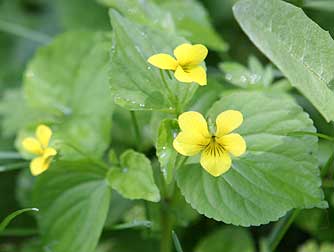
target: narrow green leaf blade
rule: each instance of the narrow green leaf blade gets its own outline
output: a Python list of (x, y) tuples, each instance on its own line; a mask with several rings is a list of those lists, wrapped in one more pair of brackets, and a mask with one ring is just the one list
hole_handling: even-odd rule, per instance
[(39, 211), (39, 209), (35, 208), (27, 208), (19, 210), (18, 210), (12, 213), (5, 218), (0, 224), (0, 234), (1, 234), (12, 220), (17, 217), (17, 216), (29, 211)]
[(107, 180), (111, 187), (122, 195), (126, 198), (133, 199), (144, 199), (150, 201), (156, 202), (160, 200), (160, 195), (159, 190), (154, 181), (153, 173), (151, 164), (149, 159), (147, 159), (145, 155), (139, 153), (132, 150), (127, 150), (121, 155), (120, 160), (120, 167), (114, 166), (108, 173)]
[(288, 132), (299, 131), (315, 131), (312, 122), (291, 97), (283, 93), (252, 91), (233, 91), (224, 95), (221, 100), (215, 103), (207, 115), (214, 120), (219, 113), (225, 110), (234, 109), (241, 111), (244, 116), (244, 121), (241, 127), (235, 131), (243, 136), (247, 143), (247, 153), (238, 158), (233, 158), (232, 168), (225, 174), (216, 178), (207, 173), (197, 162), (183, 166), (177, 172), (177, 181), (180, 188), (187, 201), (199, 212), (209, 217), (232, 224), (245, 226), (262, 224), (276, 220), (292, 208), (327, 207), (321, 188), (320, 174), (317, 160), (314, 155), (317, 148), (317, 138), (309, 135), (297, 136), (290, 136)]
[(271, 60), (272, 60), (296, 88), (305, 95), (324, 117), (328, 121), (334, 120), (334, 90), (330, 89), (329, 83), (334, 79), (334, 42), (330, 35), (305, 15), (301, 9), (283, 1), (277, 0), (241, 0), (233, 8), (234, 14), (241, 27), (255, 45)]

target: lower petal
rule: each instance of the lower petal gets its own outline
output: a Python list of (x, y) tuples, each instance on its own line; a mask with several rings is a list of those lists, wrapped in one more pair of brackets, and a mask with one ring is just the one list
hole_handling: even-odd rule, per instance
[(37, 157), (32, 160), (30, 164), (30, 169), (33, 176), (35, 176), (39, 175), (48, 169), (48, 168), (50, 164), (51, 159), (48, 160), (42, 157)]
[(196, 66), (198, 67), (195, 67), (190, 70), (189, 69), (189, 74), (193, 82), (195, 82), (202, 86), (205, 85), (207, 85), (207, 78), (205, 69), (201, 66)]
[(210, 151), (210, 149), (206, 148), (202, 153), (200, 162), (202, 166), (207, 172), (216, 177), (221, 175), (226, 172), (230, 169), (232, 163), (231, 159), (229, 155), (226, 151), (221, 151), (215, 150), (217, 151)]
[(202, 66), (197, 66), (188, 70), (189, 71), (184, 71), (184, 69), (180, 66), (178, 66), (175, 72), (175, 78), (180, 81), (183, 82), (189, 83), (192, 82), (198, 83), (200, 85), (206, 85), (207, 83), (207, 79), (206, 72)]
[(185, 72), (181, 66), (178, 66), (176, 69), (175, 73), (174, 75), (177, 80), (181, 82), (190, 83), (192, 82), (192, 78), (190, 77), (189, 73)]
[(218, 138), (216, 138), (216, 141), (224, 147), (224, 149), (232, 154), (237, 157), (245, 153), (246, 149), (246, 143), (243, 137), (238, 134), (234, 133), (232, 133)]

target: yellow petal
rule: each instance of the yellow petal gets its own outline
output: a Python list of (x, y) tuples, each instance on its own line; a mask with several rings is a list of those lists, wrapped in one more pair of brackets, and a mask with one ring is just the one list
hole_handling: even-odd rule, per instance
[(181, 114), (178, 118), (178, 122), (180, 129), (188, 134), (197, 135), (199, 135), (205, 138), (209, 138), (212, 136), (211, 135), (208, 130), (208, 126), (206, 121), (202, 114), (194, 111), (188, 111), (190, 112), (185, 112)]
[(175, 78), (181, 82), (183, 82), (188, 83), (193, 82), (197, 83), (202, 86), (207, 84), (207, 78), (205, 69), (201, 66), (196, 66), (198, 67), (191, 68), (186, 71), (180, 66), (179, 65), (176, 69), (175, 74)]
[(36, 136), (38, 140), (42, 145), (43, 148), (46, 148), (49, 144), (50, 138), (51, 140), (52, 132), (51, 130), (48, 126), (44, 125), (39, 125), (37, 128), (36, 132)]
[(208, 52), (207, 48), (203, 45), (199, 44), (193, 45), (185, 43), (175, 48), (174, 53), (175, 56), (179, 64), (183, 66), (190, 65), (194, 65), (192, 66), (198, 65), (205, 59), (208, 53)]
[(176, 60), (171, 56), (167, 54), (165, 54), (159, 53), (161, 54), (156, 54), (150, 57), (149, 57), (147, 61), (154, 66), (165, 70), (175, 70), (178, 64)]
[(209, 144), (210, 140), (210, 138), (206, 138), (199, 134), (193, 133), (180, 132), (176, 138), (174, 139), (173, 144), (174, 149), (181, 154), (187, 156), (191, 156), (195, 155), (202, 150)]
[(235, 156), (239, 156), (245, 153), (246, 149), (246, 143), (243, 137), (238, 134), (232, 133), (231, 134), (225, 135), (216, 139), (217, 142), (222, 145), (225, 150), (231, 153)]
[(213, 145), (211, 144), (202, 152), (200, 162), (202, 166), (207, 172), (216, 177), (221, 175), (229, 170), (232, 162), (230, 157), (229, 154), (220, 147), (217, 147), (217, 145)]
[(216, 119), (216, 136), (220, 137), (224, 135), (229, 133), (240, 126), (242, 124), (243, 120), (243, 116), (241, 112), (240, 111), (232, 110), (228, 110), (219, 114), (217, 118)]
[(56, 155), (57, 153), (57, 151), (53, 148), (50, 147), (45, 149), (43, 154), (43, 158), (47, 159)]
[(27, 137), (29, 138), (25, 138), (22, 142), (22, 145), (25, 150), (33, 154), (40, 155), (44, 152), (43, 151), (42, 147), (40, 143), (37, 139), (31, 137)]
[(193, 82), (193, 81), (190, 75), (186, 72), (185, 72), (181, 66), (178, 66), (175, 71), (174, 75), (177, 80), (181, 82), (189, 83)]
[(30, 164), (30, 168), (32, 175), (36, 176), (42, 173), (48, 169), (50, 164), (51, 159), (49, 160), (44, 159), (46, 158), (41, 157), (37, 157), (33, 159)]

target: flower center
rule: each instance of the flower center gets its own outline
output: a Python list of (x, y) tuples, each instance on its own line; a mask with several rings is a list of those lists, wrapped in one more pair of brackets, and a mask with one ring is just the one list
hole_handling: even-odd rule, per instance
[(222, 145), (216, 141), (216, 136), (212, 136), (209, 144), (205, 147), (204, 152), (205, 152), (210, 155), (215, 157), (218, 156), (222, 156), (224, 154), (225, 150), (223, 146), (224, 145)]

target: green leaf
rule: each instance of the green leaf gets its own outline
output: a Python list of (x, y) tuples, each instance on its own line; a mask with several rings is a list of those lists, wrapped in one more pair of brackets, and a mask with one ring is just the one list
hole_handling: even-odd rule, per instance
[(177, 182), (187, 201), (199, 212), (211, 218), (228, 223), (245, 226), (262, 224), (276, 220), (292, 208), (326, 207), (327, 203), (323, 200), (324, 196), (320, 187), (321, 183), (317, 161), (314, 154), (317, 147), (317, 138), (309, 135), (297, 136), (289, 136), (288, 132), (299, 131), (315, 131), (312, 122), (291, 97), (282, 93), (272, 92), (246, 91), (233, 91), (223, 95), (222, 99), (214, 104), (207, 115), (214, 120), (218, 114), (225, 110), (234, 109), (241, 111), (244, 116), (244, 121), (241, 127), (235, 131), (243, 136), (247, 143), (247, 153), (241, 157), (233, 159), (232, 168), (225, 174), (216, 178), (207, 173), (198, 163), (185, 165), (177, 171)]
[(194, 43), (200, 43), (205, 45), (212, 49), (217, 51), (224, 52), (228, 50), (228, 46), (227, 44), (214, 29), (210, 22), (208, 14), (205, 8), (198, 1), (192, 0), (178, 1), (180, 0), (171, 0), (169, 1), (165, 1), (160, 4), (161, 8), (166, 12), (167, 10), (171, 14), (176, 25), (177, 32), (188, 40)]
[(156, 202), (160, 200), (160, 195), (159, 190), (154, 181), (153, 173), (151, 164), (149, 159), (147, 159), (145, 155), (139, 153), (132, 150), (127, 150), (121, 155), (120, 160), (120, 167), (114, 166), (108, 173), (107, 180), (111, 187), (122, 195), (126, 198), (133, 199), (144, 199), (150, 201)]
[(105, 176), (107, 171), (86, 160), (80, 161), (59, 161), (46, 172), (38, 178), (34, 189), (33, 196), (35, 203), (40, 209), (39, 223), (43, 240), (53, 252), (90, 252), (94, 251), (99, 239), (107, 214), (110, 201), (111, 191), (105, 179)]
[(156, 146), (157, 156), (160, 163), (162, 173), (167, 183), (167, 184), (171, 183), (174, 177), (174, 171), (176, 164), (177, 153), (173, 147), (173, 142), (175, 135), (179, 132), (179, 128), (177, 120), (173, 119), (166, 119), (161, 122), (159, 129), (157, 141)]
[[(110, 141), (111, 115), (112, 100), (110, 96), (108, 78), (109, 55), (111, 44), (110, 33), (80, 32), (70, 32), (59, 36), (49, 45), (38, 50), (36, 54), (26, 70), (24, 84), (26, 98), (29, 105), (37, 112), (49, 115), (42, 122), (49, 124), (55, 133), (53, 139), (61, 144), (64, 143), (70, 143), (75, 146), (79, 146), (82, 151), (93, 156), (101, 156), (104, 151), (108, 146)], [(73, 159), (76, 153), (73, 149), (63, 145), (61, 149), (63, 155)], [(40, 120), (34, 123), (40, 123)]]
[(241, 0), (234, 7), (234, 15), (242, 28), (252, 41), (269, 59), (273, 61), (284, 74), (297, 89), (306, 96), (325, 118), (328, 121), (334, 120), (334, 91), (329, 88), (329, 84), (334, 78), (334, 43), (330, 35), (305, 15), (301, 9), (283, 1), (277, 0)]
[(21, 215), (23, 213), (30, 211), (39, 211), (39, 209), (35, 208), (26, 208), (24, 209), (18, 210), (12, 213), (5, 218), (0, 224), (0, 234), (2, 233), (11, 221), (19, 215)]
[(251, 72), (244, 66), (238, 63), (234, 62), (224, 62), (219, 65), (219, 68), (224, 72), (225, 76), (224, 76), (226, 80), (227, 80), (233, 84), (240, 87), (246, 87), (249, 85), (255, 84), (259, 81), (259, 76), (256, 75)]
[(242, 228), (233, 226), (226, 226), (217, 230), (216, 230), (202, 240), (200, 242), (195, 248), (195, 252), (204, 252), (208, 251), (213, 252), (222, 252), (220, 251), (229, 252), (255, 252), (255, 247), (252, 239), (250, 234), (247, 229)]
[(179, 35), (183, 36), (188, 40), (194, 43), (200, 43), (205, 45), (214, 50), (223, 52), (228, 50), (228, 45), (219, 35), (214, 29), (210, 22), (208, 14), (204, 7), (197, 1), (191, 0), (180, 1), (178, 0), (163, 1), (159, 3), (155, 0), (138, 1), (126, 0), (98, 0), (102, 3), (121, 12), (125, 16), (134, 22), (162, 29), (166, 32), (174, 32)]
[(179, 107), (183, 107), (191, 98), (193, 93), (197, 88), (197, 84), (187, 84), (178, 82), (174, 78), (171, 80), (165, 75), (167, 85), (165, 85), (160, 75), (160, 70), (150, 65), (147, 61), (149, 57), (157, 53), (167, 53), (172, 54), (173, 49), (178, 45), (185, 42), (185, 40), (172, 34), (167, 33), (160, 29), (156, 29), (134, 23), (121, 16), (118, 12), (111, 10), (110, 15), (114, 33), (110, 79), (111, 86), (114, 97), (115, 103), (125, 108), (132, 110), (159, 110), (173, 112)]
[[(89, 0), (73, 0), (69, 1), (65, 0), (59, 0), (54, 2), (55, 7), (61, 23), (64, 29), (68, 30), (81, 29), (101, 30), (102, 29), (106, 30), (109, 28), (108, 19), (108, 9), (101, 6), (95, 1)], [(89, 17), (87, 17), (87, 10), (89, 10)]]

